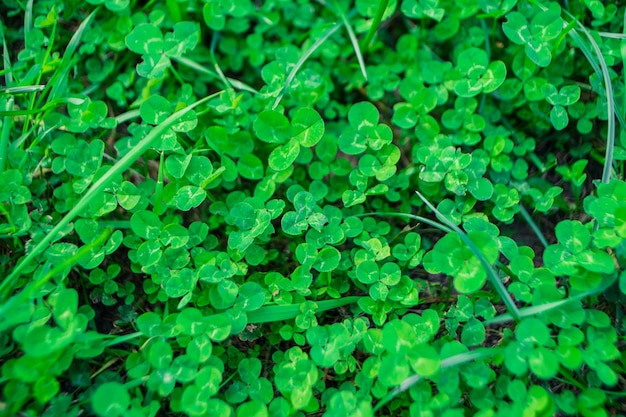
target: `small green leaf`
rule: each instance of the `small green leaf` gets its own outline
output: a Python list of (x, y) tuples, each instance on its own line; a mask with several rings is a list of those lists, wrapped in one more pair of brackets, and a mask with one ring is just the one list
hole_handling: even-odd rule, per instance
[(150, 211), (142, 210), (133, 214), (130, 221), (131, 228), (135, 234), (145, 239), (157, 239), (161, 233), (162, 224), (158, 216)]
[(125, 386), (117, 382), (108, 382), (99, 386), (91, 397), (91, 401), (94, 412), (101, 417), (114, 417), (125, 416), (130, 403), (130, 394)]
[(125, 41), (127, 47), (133, 52), (140, 54), (158, 54), (162, 52), (163, 48), (163, 36), (160, 29), (152, 24), (143, 23), (139, 24), (126, 36)]
[(302, 108), (294, 113), (291, 124), (293, 137), (301, 145), (307, 147), (311, 147), (317, 144), (321, 139), (324, 133), (324, 123), (321, 117), (315, 110), (308, 108)]
[(259, 114), (253, 124), (253, 128), (255, 133), (259, 139), (265, 142), (283, 144), (291, 138), (291, 126), (288, 119), (282, 114), (273, 110), (268, 110)]
[(140, 114), (142, 119), (147, 123), (155, 125), (161, 123), (171, 115), (172, 111), (170, 102), (164, 97), (157, 95), (152, 95), (140, 105)]
[(277, 146), (270, 154), (268, 158), (268, 163), (270, 168), (276, 171), (281, 171), (285, 170), (291, 166), (297, 158), (300, 152), (300, 143), (294, 139), (290, 139), (286, 144)]

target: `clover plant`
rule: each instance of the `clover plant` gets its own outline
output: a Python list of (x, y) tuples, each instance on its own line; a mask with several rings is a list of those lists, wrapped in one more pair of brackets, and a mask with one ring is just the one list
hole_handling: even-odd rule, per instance
[(611, 416), (624, 414), (626, 267), (626, 155), (624, 77), (624, 4), (589, 0), (463, 0), (191, 1), (135, 2), (124, 0), (7, 2), (0, 6), (0, 258), (4, 270), (0, 282), (0, 416), (262, 416)]

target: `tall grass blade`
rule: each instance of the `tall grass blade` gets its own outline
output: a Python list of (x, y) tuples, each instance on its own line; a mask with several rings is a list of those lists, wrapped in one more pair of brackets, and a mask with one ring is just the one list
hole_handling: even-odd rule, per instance
[(95, 182), (74, 206), (41, 241), (39, 241), (2, 282), (0, 285), (0, 300), (6, 299), (7, 295), (13, 288), (14, 282), (27, 265), (43, 252), (49, 243), (53, 241), (61, 230), (71, 222), (80, 212), (84, 210), (93, 199), (106, 188), (107, 188), (116, 175), (121, 174), (127, 169), (147, 150), (155, 145), (165, 131), (182, 117), (186, 113), (196, 107), (221, 94), (220, 91), (195, 102), (178, 111), (171, 115), (160, 124), (156, 126), (135, 146), (115, 164), (100, 178)]
[[(441, 368), (444, 369), (493, 356), (501, 352), (501, 348), (481, 348), (473, 351), (461, 353), (445, 359), (441, 360)], [(390, 392), (377, 403), (373, 410), (375, 412), (379, 410), (396, 397), (410, 388), (423, 378), (419, 375), (414, 375), (404, 380), (400, 385)]]
[(286, 79), (283, 87), (279, 94), (276, 98), (274, 103), (271, 109), (276, 109), (285, 94), (288, 90), (291, 83), (301, 68), (310, 56), (331, 36), (342, 26), (342, 23), (337, 23), (329, 29), (318, 39), (309, 48), (300, 58), (297, 62), (293, 69), (291, 70)]
[[(215, 79), (221, 79), (220, 75), (216, 72), (188, 58), (182, 57), (172, 57), (173, 60), (198, 72), (206, 75), (210, 76)], [(233, 88), (241, 90), (250, 92), (254, 94), (259, 94), (258, 90), (238, 80), (229, 77), (225, 77), (228, 82)]]
[(363, 39), (361, 49), (366, 52), (368, 51), (371, 42), (379, 28), (386, 9), (390, 0), (380, 0), (378, 8), (367, 34), (365, 38)]
[[(615, 140), (615, 118), (616, 116), (613, 89), (607, 64), (603, 56), (601, 49), (589, 31), (572, 14), (565, 10), (565, 14), (575, 21), (580, 30), (584, 33), (591, 44), (597, 56), (601, 70), (602, 77), (604, 81), (607, 102), (608, 126), (605, 159), (602, 176), (602, 182), (607, 183), (610, 181), (612, 172)], [(574, 30), (569, 33), (576, 33)]]
[[(12, 125), (12, 118), (8, 115), (4, 117), (0, 134), (0, 174), (4, 173), (5, 163), (8, 153), (8, 149), (10, 142), (10, 133)], [(2, 40), (3, 52), (3, 67), (5, 80), (5, 84), (8, 86), (13, 81), (12, 71), (9, 53), (7, 46), (2, 23), (0, 21), (0, 36)], [(9, 97), (5, 102), (4, 111), (10, 111), (13, 107), (13, 97)], [(4, 90), (7, 91), (10, 87)]]
[[(599, 286), (591, 290), (588, 290), (565, 299), (549, 303), (526, 307), (520, 309), (520, 318), (526, 318), (560, 308), (566, 305), (604, 292), (616, 282), (617, 276), (613, 277), (605, 278), (604, 282)], [(510, 313), (505, 313), (484, 322), (485, 326), (505, 323), (514, 320)]]
[(354, 32), (346, 15), (341, 7), (335, 3), (335, 6), (337, 10), (337, 14), (339, 15), (346, 30), (356, 55), (363, 77), (367, 80), (367, 73), (365, 64), (358, 41)]
[(74, 54), (77, 48), (80, 43), (81, 39), (87, 28), (98, 12), (99, 8), (96, 8), (93, 12), (88, 15), (87, 18), (83, 20), (69, 42), (66, 48), (61, 61), (59, 65), (56, 69), (46, 87), (45, 91), (40, 97), (40, 102), (43, 100), (49, 90), (50, 91), (48, 100), (53, 100), (63, 93), (62, 89), (67, 80), (67, 75), (72, 67), (71, 63), (74, 58)]
[[(290, 304), (284, 305), (264, 306), (256, 310), (247, 313), (248, 321), (250, 323), (257, 324), (281, 321), (293, 319), (300, 313), (300, 304)], [(316, 313), (324, 312), (333, 309), (356, 303), (362, 297), (358, 296), (349, 296), (338, 299), (315, 301), (318, 307)]]
[(81, 247), (71, 256), (63, 259), (63, 261), (53, 267), (35, 282), (30, 283), (20, 292), (11, 298), (0, 306), (0, 318), (15, 305), (22, 303), (38, 291), (55, 276), (59, 274), (64, 270), (74, 265), (83, 257), (89, 254), (91, 250), (104, 244), (111, 234), (113, 229), (107, 228), (102, 231), (93, 241)]
[(470, 248), (485, 270), (492, 285), (501, 298), (510, 314), (517, 320), (519, 320), (520, 316), (519, 310), (509, 293), (491, 264), (487, 260), (480, 250), (468, 236), (465, 232), (449, 220), (440, 212), (420, 193), (416, 191), (416, 193), (421, 200), (432, 210), (440, 221), (458, 234), (462, 241)]

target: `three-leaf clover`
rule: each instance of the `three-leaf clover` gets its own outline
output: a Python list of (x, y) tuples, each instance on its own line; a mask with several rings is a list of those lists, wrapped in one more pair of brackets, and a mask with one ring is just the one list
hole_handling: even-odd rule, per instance
[(454, 70), (448, 74), (450, 80), (448, 84), (455, 92), (459, 97), (472, 97), (482, 93), (491, 93), (500, 87), (504, 81), (507, 73), (506, 66), (503, 62), (498, 60), (490, 62), (487, 53), (482, 49), (471, 47), (461, 52), (457, 58), (457, 64)]
[(519, 45), (524, 45), (526, 54), (531, 60), (541, 67), (547, 67), (552, 60), (552, 51), (554, 40), (562, 33), (564, 20), (561, 17), (561, 9), (558, 3), (550, 2), (546, 9), (537, 12), (530, 22), (521, 12), (511, 12), (506, 15), (507, 20), (502, 26), (503, 31), (510, 40)]

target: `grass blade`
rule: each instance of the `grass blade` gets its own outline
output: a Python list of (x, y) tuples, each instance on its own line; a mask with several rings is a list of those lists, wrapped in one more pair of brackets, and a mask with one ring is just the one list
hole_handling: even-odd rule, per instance
[(501, 298), (510, 314), (518, 321), (520, 318), (519, 310), (505, 286), (503, 284), (493, 266), (489, 263), (480, 250), (468, 236), (465, 232), (449, 220), (440, 212), (420, 193), (416, 191), (416, 193), (421, 200), (432, 210), (440, 221), (458, 234), (462, 241), (470, 248), (485, 270), (492, 285)]
[(342, 26), (342, 23), (337, 23), (329, 29), (318, 39), (309, 48), (300, 58), (294, 67), (288, 75), (284, 85), (282, 89), (276, 99), (271, 109), (276, 109), (285, 94), (288, 90), (291, 83), (300, 69), (311, 55), (331, 36)]
[(390, 0), (379, 0), (379, 6), (367, 34), (362, 43), (361, 49), (365, 51), (369, 50), (369, 46), (382, 21), (384, 14)]
[(528, 212), (521, 203), (519, 205), (522, 216), (529, 225), (535, 234), (538, 238), (545, 249), (549, 244), (547, 240), (541, 231), (536, 223)]
[[(282, 305), (264, 306), (256, 310), (247, 313), (248, 321), (250, 323), (256, 324), (280, 321), (293, 319), (300, 313), (299, 309), (301, 304), (289, 304), (287, 305)], [(318, 306), (315, 312), (319, 313), (347, 305), (356, 303), (362, 297), (358, 296), (349, 296), (338, 299), (315, 301)]]
[[(441, 360), (441, 368), (443, 369), (463, 364), (493, 356), (501, 352), (501, 348), (481, 348), (473, 351), (461, 353), (445, 359)], [(423, 378), (419, 375), (413, 375), (402, 382), (401, 385), (390, 392), (377, 403), (373, 410), (375, 412), (379, 410), (400, 394), (407, 390), (417, 383)]]
[[(610, 181), (612, 172), (615, 140), (615, 116), (616, 118), (614, 95), (608, 67), (599, 46), (593, 37), (589, 32), (572, 14), (565, 10), (565, 14), (575, 21), (580, 30), (584, 33), (591, 44), (597, 56), (605, 86), (605, 91), (607, 102), (608, 126), (605, 159), (602, 176), (602, 182), (607, 183)], [(571, 31), (570, 34), (577, 34), (575, 31)], [(580, 40), (576, 43), (582, 43)]]
[(336, 13), (341, 19), (344, 26), (345, 27), (354, 50), (362, 73), (362, 74), (367, 82), (367, 73), (364, 60), (361, 51), (358, 41), (346, 15), (340, 5), (339, 6), (335, 0), (334, 2)]
[(63, 82), (67, 80), (67, 75), (72, 67), (71, 63), (73, 59), (73, 56), (79, 44), (84, 33), (91, 22), (100, 8), (96, 8), (93, 12), (88, 15), (86, 19), (83, 20), (69, 42), (66, 48), (61, 61), (59, 65), (56, 69), (45, 89), (44, 93), (40, 97), (40, 102), (43, 100), (49, 90), (50, 92), (48, 100), (53, 100), (62, 93)]
[(165, 121), (155, 127), (135, 146), (100, 178), (96, 181), (76, 204), (57, 224), (42, 240), (35, 245), (25, 258), (23, 258), (8, 276), (4, 279), (0, 285), (0, 299), (6, 299), (8, 294), (12, 289), (14, 282), (27, 265), (43, 252), (49, 243), (53, 241), (61, 230), (68, 224), (100, 193), (108, 186), (115, 176), (122, 173), (132, 165), (145, 151), (154, 146), (164, 132), (175, 123), (186, 113), (196, 107), (221, 94), (220, 91), (195, 102), (169, 116)]
[[(605, 279), (601, 285), (594, 289), (585, 291), (576, 295), (563, 300), (523, 308), (519, 310), (520, 314), (520, 318), (523, 318), (532, 316), (560, 308), (570, 303), (575, 302), (594, 295), (602, 293), (615, 283), (617, 276), (611, 278)], [(484, 322), (485, 326), (504, 323), (514, 320), (510, 313), (505, 313)]]
[[(13, 121), (11, 117), (7, 115), (4, 118), (2, 125), (2, 130), (0, 133), (0, 174), (4, 173), (5, 161), (7, 157), (10, 140), (10, 133)], [(12, 81), (12, 72), (10, 59), (5, 37), (2, 23), (0, 21), (0, 37), (2, 38), (3, 54), (3, 69), (5, 73), (5, 84), (8, 86)], [(13, 107), (13, 97), (9, 97), (6, 102), (4, 108), (5, 111), (10, 111)], [(10, 88), (6, 88), (5, 91)]]
[(35, 282), (32, 282), (20, 292), (11, 298), (0, 306), (0, 317), (4, 316), (14, 305), (22, 303), (43, 287), (47, 282), (67, 268), (73, 266), (83, 257), (89, 254), (92, 249), (104, 244), (111, 234), (113, 229), (107, 228), (102, 231), (100, 235), (91, 242), (78, 249), (75, 254), (65, 259), (49, 271)]
[[(198, 72), (209, 76), (215, 79), (221, 79), (220, 75), (216, 72), (207, 68), (204, 66), (188, 58), (182, 57), (172, 57), (173, 60)], [(250, 92), (254, 94), (259, 94), (258, 90), (238, 80), (228, 77), (224, 77), (227, 81), (233, 88), (241, 90)]]

